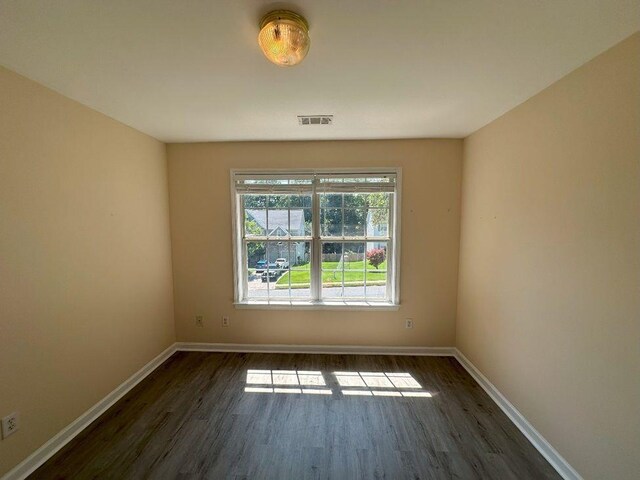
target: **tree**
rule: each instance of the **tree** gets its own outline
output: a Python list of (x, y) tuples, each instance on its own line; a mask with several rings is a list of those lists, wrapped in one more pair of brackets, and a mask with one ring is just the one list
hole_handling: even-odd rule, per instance
[(389, 194), (381, 192), (379, 193), (371, 193), (368, 198), (368, 203), (369, 207), (378, 207), (378, 208), (371, 210), (372, 214), (372, 221), (374, 225), (385, 225), (388, 221), (388, 216)]
[(379, 265), (383, 263), (386, 257), (386, 253), (385, 249), (381, 248), (375, 248), (368, 251), (366, 255), (368, 261), (374, 268), (378, 269)]
[[(247, 253), (250, 265), (256, 262), (264, 256), (266, 252), (265, 244), (261, 242), (248, 242), (247, 247)], [(245, 233), (253, 235), (264, 235), (263, 229), (259, 226), (255, 220), (246, 218), (245, 223)]]

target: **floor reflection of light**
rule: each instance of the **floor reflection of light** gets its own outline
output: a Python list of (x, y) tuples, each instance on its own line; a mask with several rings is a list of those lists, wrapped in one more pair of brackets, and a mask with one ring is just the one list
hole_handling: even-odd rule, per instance
[(302, 390), (298, 388), (274, 388), (274, 393), (298, 394), (302, 393)]
[(256, 385), (293, 385), (324, 386), (325, 382), (321, 372), (319, 371), (274, 370), (248, 370), (247, 373), (246, 383)]
[(333, 372), (340, 386), (345, 387), (359, 387), (382, 388), (411, 389), (415, 388), (418, 389), (423, 387), (408, 373), (360, 372)]
[(431, 393), (424, 391), (404, 391), (386, 390), (388, 391), (380, 390), (342, 390), (342, 395), (353, 396), (365, 396), (388, 397), (432, 397)]
[(365, 387), (366, 385), (363, 380), (357, 372), (333, 372), (340, 386), (345, 387)]
[(331, 395), (332, 393), (333, 392), (329, 389), (304, 389), (303, 388), (302, 393), (307, 394), (312, 394)]
[(432, 397), (432, 394), (428, 392), (424, 391), (407, 391), (405, 392), (401, 392), (403, 397)]
[(397, 397), (402, 396), (401, 392), (393, 391), (374, 391), (376, 390), (372, 391), (372, 392), (374, 396), (390, 396)]
[(249, 370), (247, 373), (247, 384), (272, 384), (271, 377), (271, 370)]
[[(431, 393), (423, 390), (421, 385), (407, 372), (369, 372), (341, 371), (333, 373), (340, 389), (336, 392), (346, 396), (391, 397), (433, 397)], [(316, 395), (333, 395), (332, 389), (326, 387), (326, 382), (321, 371), (275, 370), (247, 370), (245, 393), (254, 393), (301, 394)]]
[(297, 376), (295, 371), (273, 371), (272, 373), (273, 381), (272, 379), (274, 385), (297, 385), (299, 384)]
[(317, 371), (298, 371), (298, 377), (301, 385), (318, 386), (324, 386), (325, 382), (321, 372)]
[(387, 376), (396, 388), (422, 388), (420, 384), (408, 373), (386, 373), (385, 375)]
[(384, 373), (361, 372), (360, 374), (364, 381), (368, 387), (393, 388), (394, 386), (390, 380), (386, 377)]
[(415, 390), (403, 391), (406, 389), (422, 389), (422, 387), (409, 373), (403, 372), (370, 372), (340, 371), (333, 373), (339, 385), (344, 388), (349, 388), (342, 391), (343, 395), (354, 396), (399, 397), (432, 397), (431, 393), (421, 390)]

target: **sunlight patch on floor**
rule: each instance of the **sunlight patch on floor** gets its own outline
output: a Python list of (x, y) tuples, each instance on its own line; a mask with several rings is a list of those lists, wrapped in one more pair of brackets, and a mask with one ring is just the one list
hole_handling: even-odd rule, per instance
[[(247, 369), (245, 392), (252, 393), (330, 395), (334, 393), (347, 396), (388, 397), (424, 397), (428, 398), (434, 396), (429, 392), (424, 390), (421, 384), (415, 380), (411, 374), (404, 372), (373, 372), (337, 371), (332, 373), (335, 382), (327, 382), (322, 371)], [(332, 384), (338, 384), (336, 389), (326, 387)]]

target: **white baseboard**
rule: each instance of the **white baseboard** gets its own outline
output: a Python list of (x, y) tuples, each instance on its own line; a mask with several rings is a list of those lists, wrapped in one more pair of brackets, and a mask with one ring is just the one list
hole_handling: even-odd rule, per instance
[(553, 447), (502, 394), (480, 371), (479, 369), (456, 348), (454, 355), (459, 362), (499, 407), (509, 418), (530, 442), (552, 466), (565, 480), (583, 480), (582, 476), (556, 451)]
[(455, 347), (443, 347), (371, 346), (305, 345), (261, 344), (202, 343), (178, 342), (175, 347), (179, 351), (227, 352), (250, 353), (291, 353), (314, 354), (345, 354), (368, 355), (396, 355), (419, 356), (455, 356)]
[(43, 445), (18, 465), (3, 476), (0, 480), (23, 480), (49, 459), (127, 393), (172, 355), (176, 350), (175, 344), (173, 344), (144, 366), (124, 382)]

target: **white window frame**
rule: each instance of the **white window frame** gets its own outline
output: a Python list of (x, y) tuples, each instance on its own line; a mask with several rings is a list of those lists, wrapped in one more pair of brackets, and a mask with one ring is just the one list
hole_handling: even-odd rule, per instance
[[(400, 303), (400, 260), (402, 169), (398, 167), (388, 168), (344, 168), (322, 169), (230, 169), (230, 176), (234, 288), (234, 304), (236, 308), (315, 309), (329, 309), (398, 310)], [(318, 198), (320, 189), (316, 182), (306, 189), (312, 190), (312, 216), (313, 222), (311, 239), (303, 240), (311, 242), (311, 300), (269, 299), (246, 299), (247, 290), (245, 268), (246, 263), (243, 233), (244, 219), (239, 217), (244, 211), (241, 204), (242, 193), (236, 190), (236, 180), (238, 176), (261, 176), (274, 178), (287, 177), (298, 175), (305, 177), (334, 175), (339, 176), (368, 176), (385, 174), (395, 176), (395, 190), (390, 200), (389, 219), (389, 238), (387, 246), (387, 298), (383, 300), (364, 299), (360, 300), (321, 299), (321, 245), (323, 241), (334, 241), (320, 236), (320, 208)], [(346, 243), (364, 240), (347, 240), (337, 237), (335, 243)]]

